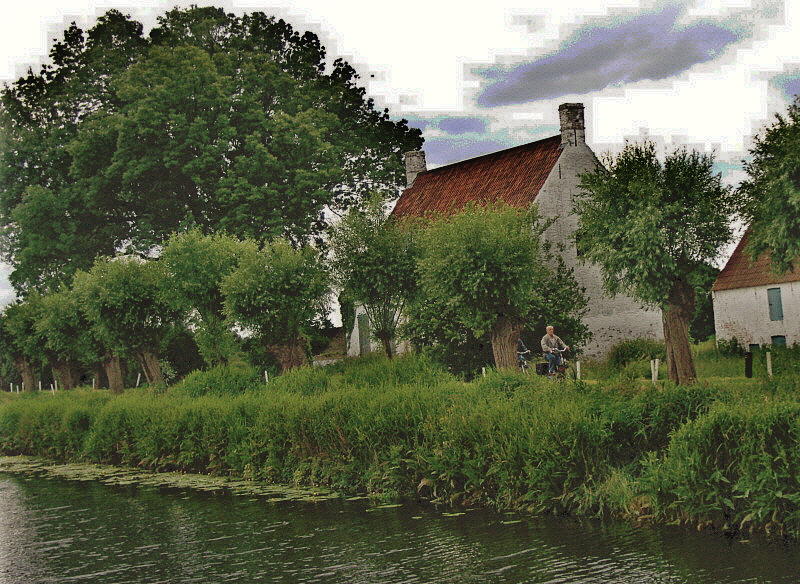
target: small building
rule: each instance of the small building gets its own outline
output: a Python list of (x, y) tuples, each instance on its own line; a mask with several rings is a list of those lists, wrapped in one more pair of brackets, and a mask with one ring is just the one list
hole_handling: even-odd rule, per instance
[(712, 288), (716, 337), (719, 341), (736, 339), (744, 348), (766, 345), (791, 345), (800, 343), (800, 262), (796, 263), (793, 271), (779, 275), (772, 272), (770, 254), (763, 254), (753, 263), (745, 250), (749, 233), (749, 229), (739, 243), (725, 266), (718, 276)]
[[(423, 151), (405, 153), (407, 186), (394, 207), (393, 215), (400, 217), (423, 216), (430, 213), (456, 213), (470, 202), (485, 203), (503, 202), (512, 206), (526, 208), (535, 202), (542, 217), (556, 219), (543, 235), (558, 252), (568, 267), (574, 267), (576, 280), (585, 288), (589, 301), (584, 321), (593, 336), (584, 350), (588, 357), (602, 357), (615, 343), (632, 338), (663, 338), (661, 309), (645, 308), (637, 301), (625, 295), (610, 297), (604, 293), (600, 267), (578, 261), (574, 239), (578, 218), (572, 212), (573, 198), (578, 191), (579, 174), (595, 169), (600, 163), (585, 139), (584, 105), (580, 103), (566, 103), (559, 106), (560, 134), (530, 143), (428, 170)], [(378, 348), (377, 343), (369, 341), (369, 324), (363, 310), (359, 306), (354, 328), (348, 344), (348, 354), (355, 356)]]

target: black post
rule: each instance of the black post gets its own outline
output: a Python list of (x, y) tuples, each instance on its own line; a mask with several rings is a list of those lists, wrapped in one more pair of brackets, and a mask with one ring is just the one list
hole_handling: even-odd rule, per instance
[(753, 378), (753, 355), (752, 351), (747, 351), (745, 354), (745, 378)]

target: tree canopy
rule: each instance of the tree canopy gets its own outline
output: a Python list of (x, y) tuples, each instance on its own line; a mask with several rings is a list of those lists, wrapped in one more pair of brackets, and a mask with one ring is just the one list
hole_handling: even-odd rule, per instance
[(765, 252), (771, 252), (772, 266), (776, 272), (792, 271), (800, 257), (800, 96), (796, 96), (785, 116), (777, 115), (775, 123), (756, 138), (750, 151), (751, 159), (744, 161), (744, 167), (749, 177), (740, 186), (739, 191), (746, 201), (746, 214), (750, 227), (747, 247), (753, 260)]
[(392, 357), (393, 351), (392, 344), (396, 336), (399, 322), (404, 310), (416, 287), (416, 252), (414, 242), (414, 230), (410, 224), (401, 225), (387, 214), (382, 199), (374, 198), (364, 211), (353, 210), (332, 228), (330, 244), (333, 253), (332, 270), (336, 283), (345, 291), (350, 299), (364, 308), (369, 319), (372, 333), (382, 344), (388, 357)]
[(98, 255), (112, 255), (118, 251), (146, 253), (175, 231), (195, 226), (207, 234), (219, 230), (263, 242), (280, 235), (298, 243), (320, 238), (328, 225), (325, 209), (344, 210), (360, 203), (371, 191), (393, 192), (405, 181), (400, 152), (421, 147), (421, 132), (377, 109), (358, 84), (356, 71), (341, 59), (326, 64), (324, 48), (313, 33), (300, 34), (287, 23), (258, 12), (237, 17), (216, 8), (193, 8), (168, 11), (146, 39), (140, 24), (116, 11), (109, 11), (86, 33), (73, 24), (51, 51), (51, 63), (4, 89), (0, 100), (4, 131), (0, 164), (0, 220), (3, 226), (3, 255), (15, 267), (11, 279), (17, 290), (53, 287), (79, 269), (88, 269)]
[[(489, 337), (496, 366), (500, 368), (516, 367), (516, 342), (525, 327), (553, 315), (556, 305), (563, 308), (563, 315), (580, 315), (586, 300), (571, 274), (541, 248), (540, 234), (546, 225), (540, 222), (535, 207), (529, 210), (514, 209), (506, 206), (472, 206), (458, 214), (433, 220), (419, 235), (420, 247), (418, 264), (419, 292), (412, 312), (417, 322), (411, 324), (418, 336), (461, 342)], [(558, 301), (559, 297), (571, 301), (571, 305)]]
[(693, 383), (696, 375), (688, 343), (688, 325), (694, 312), (695, 302), (694, 280), (696, 271), (715, 258), (732, 237), (731, 221), (737, 210), (738, 200), (730, 188), (724, 186), (719, 175), (713, 172), (713, 156), (683, 149), (670, 153), (662, 164), (652, 142), (628, 143), (619, 155), (606, 157), (604, 166), (581, 176), (581, 191), (575, 202), (575, 211), (580, 219), (575, 241), (583, 259), (600, 265), (605, 288), (612, 294), (623, 292), (647, 304), (659, 306), (664, 312), (664, 328), (670, 379), (682, 383)]

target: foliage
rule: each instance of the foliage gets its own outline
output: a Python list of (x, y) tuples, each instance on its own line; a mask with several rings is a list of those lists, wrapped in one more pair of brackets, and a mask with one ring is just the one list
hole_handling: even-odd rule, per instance
[(7, 338), (6, 345), (12, 355), (20, 357), (34, 364), (39, 364), (44, 360), (41, 348), (44, 342), (44, 337), (37, 331), (36, 324), (41, 315), (42, 304), (40, 295), (32, 295), (28, 298), (8, 305), (4, 309), (2, 322)]
[(623, 341), (613, 346), (610, 350), (607, 357), (607, 361), (610, 366), (614, 368), (621, 368), (633, 361), (642, 360), (660, 359), (663, 361), (665, 357), (665, 351), (663, 342), (657, 341), (650, 339), (639, 338)]
[(170, 394), (198, 397), (204, 395), (238, 395), (254, 388), (259, 383), (260, 377), (258, 370), (253, 367), (240, 362), (217, 366), (204, 371), (195, 371), (191, 373), (169, 390)]
[(88, 390), (7, 399), (0, 403), (0, 452), (135, 466), (155, 470), (209, 473), (276, 482), (327, 485), (348, 493), (366, 493), (388, 497), (409, 496), (441, 502), (533, 511), (616, 516), (717, 526), (731, 531), (753, 529), (800, 536), (797, 500), (800, 452), (800, 380), (796, 377), (738, 388), (726, 382), (687, 387), (560, 383), (506, 371), (493, 372), (471, 384), (456, 381), (427, 360), (407, 355), (394, 360), (373, 356), (347, 361), (325, 369), (302, 367), (264, 384), (255, 371), (244, 366), (226, 366), (193, 375), (163, 395), (137, 389), (120, 396)]
[(112, 260), (105, 259), (96, 262), (90, 271), (76, 273), (74, 287), (87, 316), (92, 323), (103, 344), (116, 354), (132, 356), (141, 351), (158, 352), (163, 339), (173, 325), (180, 317), (164, 295), (162, 285), (164, 279), (161, 267), (155, 262), (128, 257), (119, 257)]
[(732, 237), (731, 220), (739, 206), (739, 200), (730, 189), (722, 185), (720, 176), (713, 173), (713, 156), (683, 149), (670, 153), (663, 163), (659, 161), (652, 141), (639, 144), (628, 143), (618, 156), (605, 158), (605, 166), (581, 175), (581, 192), (575, 202), (575, 211), (579, 218), (579, 226), (575, 236), (578, 249), (584, 260), (596, 263), (602, 270), (604, 287), (611, 294), (623, 292), (645, 303), (662, 307), (670, 380), (689, 384), (696, 376), (688, 345), (688, 324), (695, 310), (695, 288), (696, 272), (715, 258)]
[(695, 309), (689, 327), (690, 336), (695, 343), (705, 341), (715, 333), (714, 315), (711, 289), (720, 270), (712, 265), (705, 263), (692, 272), (691, 281), (695, 291)]
[(739, 342), (737, 338), (734, 337), (728, 340), (724, 339), (720, 339), (716, 341), (719, 352), (725, 356), (740, 357), (744, 356), (746, 350)]
[[(323, 310), (328, 294), (328, 279), (315, 250), (309, 247), (296, 250), (286, 240), (276, 240), (257, 253), (243, 258), (236, 269), (225, 277), (222, 283), (222, 289), (225, 299), (225, 311), (231, 322), (240, 327), (250, 330), (265, 343), (272, 345), (295, 347), (301, 343), (317, 315)], [(293, 366), (298, 357), (294, 355), (289, 366)]]
[(325, 207), (343, 210), (359, 203), (369, 191), (393, 192), (405, 178), (399, 153), (421, 147), (421, 131), (391, 120), (387, 110), (378, 111), (359, 85), (356, 71), (342, 60), (325, 63), (325, 50), (313, 33), (298, 34), (289, 24), (259, 12), (236, 16), (218, 8), (192, 8), (167, 11), (146, 39), (140, 23), (110, 10), (86, 33), (73, 24), (50, 50), (53, 63), (23, 77), (2, 91), (0, 107), (4, 131), (0, 167), (0, 212), (4, 229), (4, 256), (14, 267), (12, 282), (18, 290), (53, 287), (68, 280), (77, 269), (88, 270), (97, 256), (123, 251), (148, 252), (174, 231), (197, 225), (205, 233), (221, 230), (262, 241), (281, 235), (299, 242), (319, 237), (326, 227)]
[(159, 259), (165, 270), (164, 291), (177, 309), (190, 316), (189, 321), (196, 330), (196, 341), (207, 364), (212, 365), (226, 362), (238, 352), (236, 335), (224, 324), (224, 299), (220, 286), (225, 276), (235, 269), (243, 256), (256, 254), (257, 248), (255, 242), (248, 240), (243, 241), (224, 234), (203, 235), (197, 228), (186, 232), (173, 234), (166, 243)]
[(392, 356), (392, 343), (395, 339), (399, 322), (405, 307), (415, 288), (416, 280), (416, 256), (412, 230), (409, 225), (400, 225), (392, 217), (387, 215), (381, 198), (373, 198), (365, 210), (353, 210), (332, 228), (330, 243), (333, 252), (332, 273), (336, 284), (347, 292), (348, 297), (363, 307), (368, 317), (373, 336), (382, 343), (387, 356)]
[(793, 269), (800, 254), (800, 177), (800, 97), (795, 97), (785, 116), (776, 115), (775, 123), (755, 138), (754, 144), (749, 153), (750, 159), (743, 161), (744, 168), (749, 176), (739, 187), (739, 193), (747, 200), (745, 215), (750, 225), (747, 248), (753, 260), (765, 252), (770, 252), (773, 269), (778, 272), (785, 272)]
[[(564, 264), (541, 249), (539, 235), (543, 227), (535, 210), (522, 211), (504, 207), (473, 207), (455, 216), (436, 219), (420, 231), (419, 282), (419, 292), (410, 306), (406, 334), (417, 344), (424, 346), (440, 346), (434, 352), (460, 372), (474, 372), (484, 364), (490, 347), (497, 364), (494, 335), (499, 336), (502, 325), (510, 324), (508, 335), (511, 344), (507, 347), (512, 353), (518, 336), (523, 330), (542, 331), (546, 324), (552, 324), (570, 335), (571, 343), (579, 344), (587, 338), (588, 330), (579, 320), (585, 312), (586, 300), (572, 273)], [(537, 348), (540, 335), (532, 346)]]
[(91, 323), (84, 312), (81, 299), (72, 289), (65, 288), (59, 291), (41, 297), (41, 312), (35, 323), (35, 329), (44, 343), (38, 350), (43, 349), (60, 361), (79, 363), (87, 368), (97, 365), (103, 358), (105, 352)]

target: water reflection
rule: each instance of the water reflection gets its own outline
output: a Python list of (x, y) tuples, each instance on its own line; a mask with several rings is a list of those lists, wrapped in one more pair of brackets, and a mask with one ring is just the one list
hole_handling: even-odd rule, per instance
[(800, 547), (762, 542), (740, 543), (717, 536), (676, 529), (637, 529), (627, 525), (544, 518), (510, 522), (519, 518), (479, 510), (451, 518), (430, 507), (371, 509), (361, 502), (330, 501), (317, 503), (272, 502), (262, 499), (117, 487), (40, 478), (0, 475), (0, 584), (31, 582), (176, 583), (203, 582), (294, 582), (413, 583), (431, 582), (632, 583), (685, 583), (796, 582), (800, 558)]

